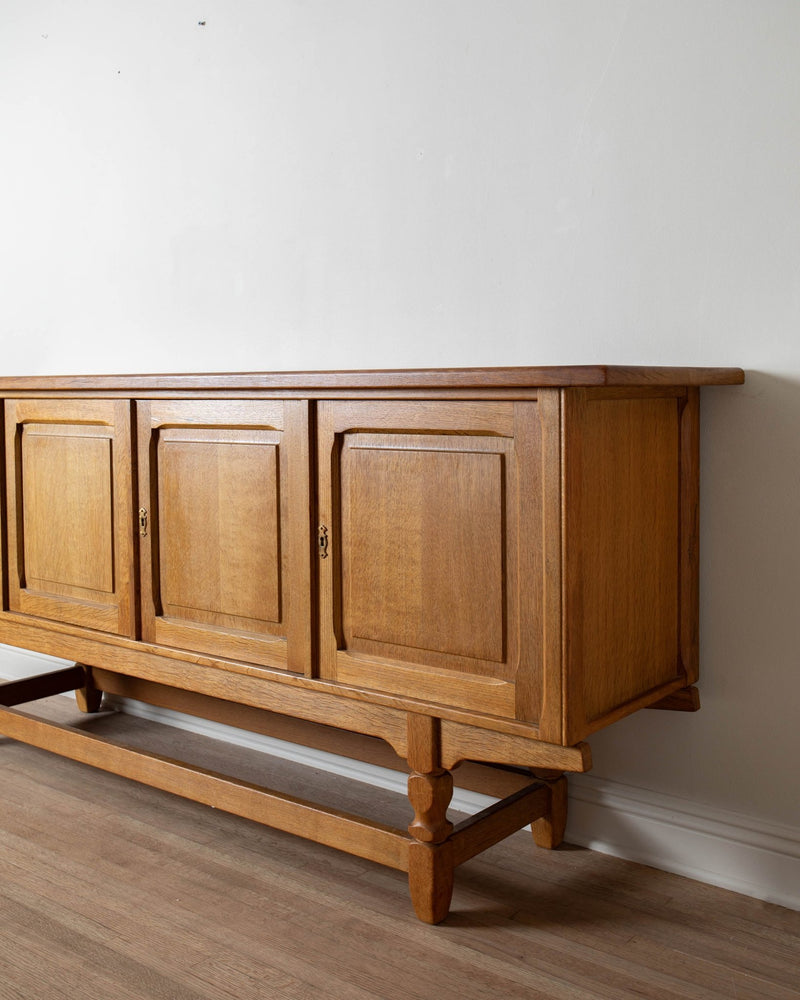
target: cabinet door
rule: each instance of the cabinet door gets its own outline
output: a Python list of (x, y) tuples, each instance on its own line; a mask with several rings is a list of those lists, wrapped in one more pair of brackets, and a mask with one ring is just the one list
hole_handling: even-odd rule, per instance
[(126, 635), (133, 635), (131, 584), (133, 576), (133, 532), (130, 405), (127, 401), (68, 399), (45, 400), (25, 399), (5, 402), (7, 471), (9, 574), (9, 609), (29, 615)]
[(325, 677), (371, 689), (536, 722), (542, 710), (543, 653), (542, 436), (536, 402), (327, 402), (319, 404), (320, 557), (321, 672)]
[(310, 662), (310, 528), (307, 453), (307, 404), (300, 401), (145, 401), (139, 404), (140, 499), (142, 572), (142, 627), (144, 640), (229, 658), (297, 670), (307, 669)]

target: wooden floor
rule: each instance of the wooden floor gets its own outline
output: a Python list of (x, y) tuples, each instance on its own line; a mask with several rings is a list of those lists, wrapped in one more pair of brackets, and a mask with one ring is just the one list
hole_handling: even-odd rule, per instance
[[(536, 850), (529, 833), (521, 832), (458, 870), (452, 914), (439, 928), (420, 924), (412, 914), (404, 875), (5, 740), (0, 740), (0, 1000), (98, 1000), (227, 998), (485, 1000), (608, 998), (719, 998), (723, 1000), (787, 1000), (800, 997), (800, 913), (578, 848)], [(174, 755), (177, 737), (187, 757), (211, 768), (336, 801), (344, 808), (400, 824), (409, 821), (407, 804), (400, 797), (128, 717), (102, 717), (86, 722), (94, 729)], [(66, 699), (51, 699), (42, 711), (76, 718)]]

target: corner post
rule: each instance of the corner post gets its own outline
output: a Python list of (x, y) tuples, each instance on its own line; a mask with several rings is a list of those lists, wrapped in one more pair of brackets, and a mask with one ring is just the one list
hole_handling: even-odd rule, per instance
[(563, 841), (567, 819), (568, 797), (568, 785), (566, 776), (561, 772), (539, 769), (534, 769), (533, 774), (547, 785), (549, 793), (547, 812), (541, 817), (532, 822), (531, 829), (535, 844), (539, 847), (547, 849), (553, 849), (559, 846)]
[(75, 696), (78, 709), (85, 713), (96, 713), (100, 711), (103, 696), (103, 692), (95, 686), (92, 674), (92, 668), (83, 664), (76, 663), (76, 667), (82, 668), (84, 672), (85, 682), (83, 686), (75, 690)]

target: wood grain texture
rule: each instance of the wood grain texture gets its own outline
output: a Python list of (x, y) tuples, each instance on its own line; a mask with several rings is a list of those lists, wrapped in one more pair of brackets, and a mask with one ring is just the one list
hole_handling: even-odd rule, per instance
[(518, 830), (545, 815), (549, 809), (550, 793), (545, 784), (537, 782), (518, 791), (504, 800), (490, 806), (457, 825), (452, 835), (454, 865), (458, 866), (498, 843)]
[(409, 825), (408, 830), (415, 840), (428, 844), (438, 844), (446, 840), (453, 831), (453, 823), (447, 819), (447, 808), (452, 798), (453, 786), (452, 775), (448, 772), (439, 770), (438, 772), (424, 774), (413, 772), (408, 778), (408, 797), (414, 811), (414, 817)]
[[(518, 833), (458, 868), (450, 919), (435, 929), (419, 922), (408, 905), (405, 875), (313, 844), (8, 741), (0, 754), (4, 806), (0, 813), (0, 909), (3, 939), (3, 989), (9, 996), (55, 1000), (71, 995), (89, 1000), (223, 1000), (261, 1000), (272, 995), (287, 1000), (406, 1000), (422, 990), (443, 1000), (591, 1000), (798, 1000), (797, 956), (800, 951), (800, 913), (592, 851), (565, 846), (555, 852), (531, 850), (530, 834)], [(185, 733), (187, 753), (201, 766), (256, 782), (268, 769), (271, 783), (302, 788), (306, 798), (330, 794), (352, 813), (376, 808), (400, 826), (406, 807), (404, 798)], [(125, 739), (169, 754), (175, 732), (138, 719), (83, 720), (98, 729), (125, 726)]]
[(92, 425), (31, 423), (23, 425), (20, 447), (22, 466), (22, 492), (25, 582), (32, 589), (60, 587), (69, 590), (93, 591), (101, 595), (114, 593), (113, 562), (111, 444), (110, 432), (99, 431)]
[(26, 614), (126, 635), (134, 632), (132, 501), (131, 420), (130, 404), (123, 400), (30, 400), (5, 401), (6, 445), (6, 473), (8, 549), (13, 570), (8, 579), (9, 607)]
[[(565, 396), (564, 456), (565, 468), (564, 497), (566, 604), (564, 611), (567, 690), (564, 701), (568, 713), (565, 742), (571, 743), (609, 721), (645, 695), (656, 701), (656, 693), (686, 683), (679, 650), (681, 502), (680, 417), (683, 398), (636, 393), (629, 397), (617, 392), (609, 399), (602, 390), (569, 390)], [(686, 566), (687, 580), (693, 567)]]
[[(266, 667), (110, 635), (104, 636), (102, 644), (79, 628), (49, 621), (45, 629), (24, 616), (8, 613), (0, 617), (3, 643), (77, 661), (119, 673), (137, 675), (145, 679), (272, 709), (281, 704), (295, 706), (302, 702), (310, 707), (316, 695), (333, 712), (333, 705), (340, 703), (339, 718), (354, 718), (363, 713), (368, 718), (389, 720), (392, 746), (399, 737), (404, 746), (406, 738), (405, 718), (410, 706), (407, 698), (303, 676), (278, 668)], [(464, 727), (476, 726), (490, 734), (512, 735), (528, 742), (539, 739), (537, 727), (508, 718), (416, 700), (412, 703), (414, 711), (457, 723)], [(299, 693), (299, 700), (289, 690)], [(294, 707), (286, 711), (295, 715)], [(368, 732), (355, 725), (357, 731)]]
[(556, 745), (518, 735), (501, 733), (489, 733), (473, 726), (442, 719), (441, 726), (442, 765), (450, 770), (464, 760), (473, 760), (573, 772), (583, 772), (591, 769), (591, 752), (588, 744), (580, 742), (572, 746)]
[(408, 719), (408, 763), (411, 771), (408, 781), (408, 797), (415, 814), (408, 829), (413, 838), (425, 844), (440, 844), (452, 834), (453, 824), (447, 819), (447, 809), (452, 797), (453, 785), (452, 775), (441, 766), (441, 725), (438, 719), (409, 712)]
[[(641, 707), (697, 708), (690, 684), (698, 674), (698, 385), (740, 383), (737, 370), (594, 367), (120, 377), (8, 380), (16, 397), (5, 401), (7, 605), (0, 612), (1, 640), (86, 663), (75, 693), (80, 710), (97, 713), (104, 689), (296, 737), (352, 747), (378, 737), (408, 761), (409, 834), (329, 808), (36, 719), (9, 708), (0, 710), (1, 731), (31, 743), (406, 871), (415, 912), (434, 924), (448, 915), (455, 867), (532, 820), (535, 843), (554, 849), (562, 840), (566, 818), (566, 773), (592, 766), (585, 735)], [(464, 763), (485, 781), (487, 763), (542, 771), (533, 787), (509, 789), (502, 801), (454, 832), (448, 813), (455, 767)], [(9, 701), (50, 693), (74, 678), (70, 674), (4, 690)]]
[(511, 507), (509, 542), (516, 543), (515, 557), (506, 560), (506, 587), (509, 603), (513, 609), (512, 622), (518, 623), (517, 664), (514, 672), (515, 718), (537, 724), (543, 739), (551, 739), (542, 732), (549, 729), (552, 714), (560, 721), (560, 706), (554, 706), (551, 679), (548, 675), (548, 620), (547, 590), (551, 583), (547, 579), (550, 540), (548, 534), (547, 514), (554, 498), (560, 491), (559, 476), (553, 478), (547, 455), (553, 430), (549, 423), (552, 402), (558, 407), (557, 393), (543, 390), (534, 407), (514, 404), (513, 465), (508, 476), (512, 489), (516, 491), (517, 501)]
[[(539, 734), (541, 739), (554, 744), (565, 743), (564, 719), (565, 710), (564, 697), (563, 576), (563, 538), (562, 393), (556, 389), (540, 391), (538, 402), (542, 429), (541, 442), (541, 482), (542, 580), (541, 645), (542, 701), (539, 720)], [(534, 521), (527, 530), (533, 530)]]
[(745, 380), (743, 370), (736, 368), (659, 367), (591, 365), (576, 366), (415, 369), (400, 370), (237, 373), (162, 375), (50, 376), (6, 377), (0, 380), (0, 394), (11, 394), (22, 392), (58, 392), (66, 390), (115, 391), (134, 393), (153, 391), (244, 390), (263, 389), (311, 391), (323, 389), (456, 389), (461, 388), (595, 386), (719, 385), (740, 384)]
[[(348, 648), (400, 660), (409, 648), (425, 658), (428, 652), (496, 663), (504, 662), (506, 624), (503, 571), (503, 462), (499, 452), (479, 450), (482, 441), (463, 437), (425, 447), (428, 442), (405, 435), (355, 435), (343, 452), (343, 517), (344, 635)], [(447, 614), (434, 614), (435, 603), (447, 607)], [(435, 485), (447, 482), (446, 492)]]
[(260, 823), (347, 851), (352, 854), (405, 871), (408, 866), (408, 840), (399, 830), (267, 789), (157, 754), (126, 747), (95, 735), (35, 717), (14, 709), (0, 708), (0, 733), (68, 758)]
[(534, 841), (537, 846), (549, 850), (557, 848), (563, 841), (566, 829), (568, 806), (568, 786), (566, 777), (562, 776), (552, 779), (545, 779), (545, 785), (547, 792), (546, 804), (540, 816), (536, 817), (531, 827)]
[(315, 523), (315, 469), (314, 465), (315, 411), (309, 400), (288, 400), (283, 403), (284, 415), (284, 444), (287, 460), (281, 489), (288, 513), (283, 534), (283, 562), (282, 571), (287, 583), (282, 588), (284, 602), (287, 645), (287, 669), (312, 677), (317, 675), (317, 601)]
[[(408, 827), (411, 842), (397, 829), (201, 768), (188, 763), (124, 745), (78, 729), (9, 708), (0, 708), (0, 734), (174, 794), (304, 837), (395, 868), (408, 871), (412, 903), (421, 920), (436, 924), (446, 917), (453, 888), (453, 868), (538, 817), (552, 815), (550, 788), (542, 781), (515, 793), (460, 826), (456, 834), (447, 813), (453, 790), (452, 775), (441, 766), (441, 728), (439, 720), (410, 713), (408, 720), (408, 796), (414, 815)], [(13, 702), (71, 688), (78, 681), (88, 682), (84, 668), (76, 667), (43, 676), (32, 682), (15, 682), (0, 690), (0, 700)]]
[(166, 427), (160, 437), (158, 532), (160, 537), (161, 605), (164, 615), (232, 628), (262, 631), (281, 622), (279, 499), (278, 488), (278, 433), (260, 430), (176, 429)]
[(408, 847), (409, 881), (409, 892), (414, 910), (420, 921), (429, 924), (438, 924), (448, 916), (454, 888), (454, 871), (453, 846), (451, 841), (429, 844), (414, 840)]
[(408, 780), (408, 797), (414, 815), (407, 829), (412, 838), (408, 853), (409, 892), (416, 916), (425, 923), (436, 924), (445, 919), (448, 914), (454, 887), (454, 855), (451, 837), (454, 827), (447, 814), (453, 790), (452, 774), (441, 767), (441, 728), (439, 720), (409, 712), (408, 719), (408, 763), (411, 770)]
[[(292, 519), (299, 518), (301, 530), (307, 531), (302, 504), (293, 504), (287, 490), (296, 485), (292, 459), (284, 442), (285, 412), (281, 401), (148, 401), (139, 404), (139, 457), (140, 507), (148, 511), (148, 533), (141, 537), (143, 600), (143, 636), (151, 641), (284, 668), (288, 663), (287, 634), (300, 639), (311, 632), (302, 599), (287, 603), (285, 595), (308, 592), (307, 561), (299, 550)], [(299, 654), (292, 653), (294, 665), (307, 649), (305, 642)]]
[[(407, 761), (396, 753), (389, 744), (378, 738), (256, 708), (120, 674), (99, 671), (103, 689), (110, 694), (143, 702), (242, 729), (405, 773), (408, 769)], [(455, 786), (503, 799), (529, 784), (531, 779), (527, 769), (504, 766), (486, 766), (471, 762), (462, 762), (453, 774)]]
[(531, 517), (537, 522), (540, 464), (538, 411), (533, 403), (320, 402), (318, 413), (320, 521), (331, 534), (331, 556), (320, 565), (320, 675), (348, 684), (513, 717), (535, 720), (542, 700), (541, 630), (536, 617), (542, 586), (542, 535), (527, 528)]
[[(500, 801), (460, 826), (456, 833), (447, 813), (453, 790), (452, 775), (441, 766), (441, 727), (438, 719), (412, 714), (408, 716), (408, 759), (411, 770), (408, 780), (408, 796), (414, 815), (408, 827), (410, 841), (398, 829), (240, 780), (142, 749), (130, 747), (89, 732), (10, 708), (0, 708), (0, 734), (133, 780), (262, 823), (409, 873), (410, 894), (415, 911), (424, 922), (437, 923), (446, 918), (454, 885), (453, 868), (538, 817), (552, 815), (551, 794), (546, 784), (539, 782)], [(84, 669), (77, 667), (37, 678), (37, 692), (46, 694), (72, 685), (77, 674), (86, 681)], [(8, 701), (33, 693), (18, 682), (7, 687)]]
[(100, 712), (103, 701), (103, 691), (95, 684), (92, 668), (81, 664), (76, 664), (77, 667), (83, 670), (84, 676), (83, 684), (75, 689), (76, 704), (80, 711), (89, 714)]

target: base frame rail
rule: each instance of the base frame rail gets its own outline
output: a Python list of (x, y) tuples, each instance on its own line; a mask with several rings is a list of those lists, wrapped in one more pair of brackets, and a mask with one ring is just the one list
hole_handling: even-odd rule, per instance
[[(409, 797), (415, 816), (406, 831), (263, 787), (146, 750), (124, 745), (81, 729), (47, 720), (19, 709), (18, 705), (75, 690), (79, 707), (96, 712), (100, 702), (88, 667), (77, 665), (45, 674), (0, 684), (0, 734), (93, 767), (343, 851), (408, 874), (411, 899), (418, 917), (429, 924), (439, 923), (449, 914), (455, 868), (527, 825), (533, 824), (534, 838), (541, 846), (556, 847), (561, 840), (566, 809), (566, 779), (562, 776), (534, 777), (531, 783), (454, 826), (446, 817), (452, 791), (452, 775), (440, 764), (438, 719), (408, 714), (411, 739)], [(537, 823), (551, 833), (546, 839), (537, 836)]]

